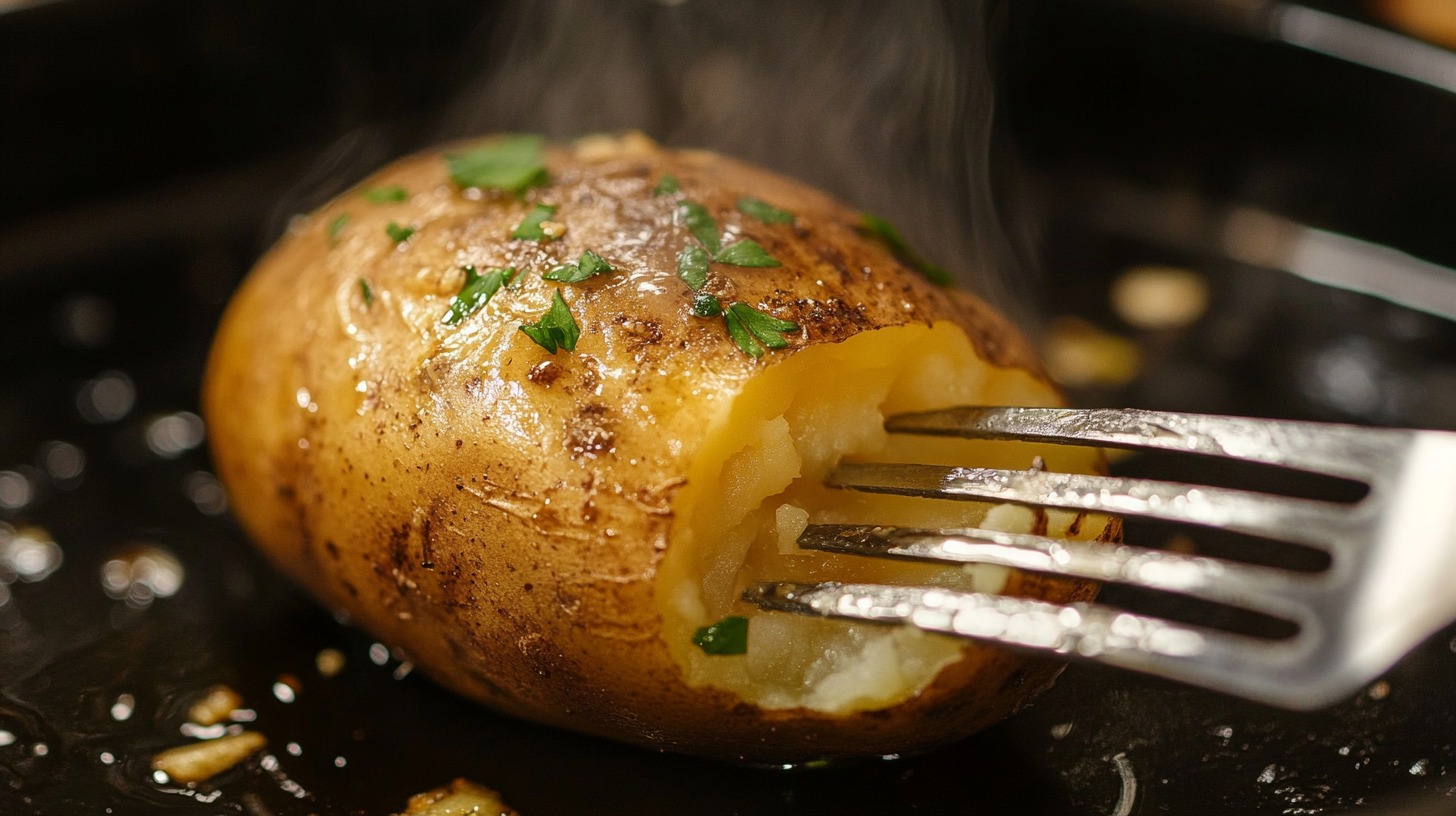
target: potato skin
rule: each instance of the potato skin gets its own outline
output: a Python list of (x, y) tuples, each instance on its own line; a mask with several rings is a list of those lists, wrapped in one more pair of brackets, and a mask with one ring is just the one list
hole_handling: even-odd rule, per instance
[[(667, 150), (631, 135), (546, 150), (551, 184), (515, 196), (458, 189), (435, 151), (401, 160), (306, 218), (260, 261), (227, 310), (209, 362), (203, 401), (216, 465), (244, 529), (283, 571), (386, 642), (402, 648), (439, 683), (514, 716), (661, 749), (749, 761), (787, 761), (920, 750), (963, 736), (1000, 718), (1055, 675), (1055, 664), (973, 646), (921, 695), (891, 709), (836, 717), (805, 710), (763, 710), (721, 690), (688, 687), (662, 641), (653, 580), (674, 522), (670, 504), (710, 416), (756, 372), (798, 349), (878, 327), (949, 320), (965, 328), (981, 357), (999, 366), (1040, 371), (1024, 339), (980, 300), (933, 286), (859, 230), (859, 214), (802, 184), (709, 152)], [(676, 199), (651, 193), (664, 173), (677, 177), (684, 198), (704, 204), (726, 232), (755, 239), (784, 265), (769, 270), (713, 266), (707, 291), (799, 323), (790, 347), (755, 361), (731, 343), (720, 319), (695, 318), (688, 288), (676, 275), (678, 251), (696, 242), (675, 217)], [(457, 327), (441, 322), (466, 267), (520, 269), (517, 282)], [(543, 314), (558, 286), (582, 328), (576, 352), (549, 354), (516, 329)], [(508, 238), (532, 202), (558, 203), (565, 236), (546, 243)], [(615, 274), (564, 287), (539, 277), (590, 248), (618, 268)], [(1017, 574), (1007, 591), (1057, 600), (1087, 598), (1090, 587)], [(735, 210), (744, 194), (796, 213), (792, 224), (765, 225)], [(359, 191), (394, 184), (409, 191), (405, 203), (370, 204)], [(390, 222), (417, 229), (397, 246), (385, 233)], [(347, 212), (350, 218), (332, 241), (329, 227)]]

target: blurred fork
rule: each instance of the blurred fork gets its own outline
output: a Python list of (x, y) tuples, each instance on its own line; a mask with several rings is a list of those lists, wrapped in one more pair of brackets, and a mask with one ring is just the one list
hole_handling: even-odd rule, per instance
[(1000, 644), (1092, 660), (1293, 709), (1323, 708), (1359, 690), (1432, 634), (1456, 619), (1456, 433), (1375, 428), (1135, 410), (1019, 408), (956, 408), (888, 418), (889, 433), (1020, 440), (1184, 452), (1255, 462), (1362, 482), (1370, 491), (1354, 504), (1285, 497), (1234, 489), (1095, 475), (882, 463), (841, 463), (826, 480), (831, 486), (858, 491), (1072, 509), (1213, 527), (1314, 548), (1331, 558), (1325, 571), (1310, 573), (1145, 548), (974, 529), (922, 530), (874, 526), (810, 525), (799, 539), (800, 547), (856, 554), (958, 563), (984, 563), (1175, 593), (1263, 613), (1298, 624), (1298, 634), (1277, 641), (1143, 615), (1106, 605), (1083, 603), (1061, 605), (1026, 599), (932, 588), (830, 583), (765, 583), (748, 588), (743, 598), (766, 609), (907, 625)]

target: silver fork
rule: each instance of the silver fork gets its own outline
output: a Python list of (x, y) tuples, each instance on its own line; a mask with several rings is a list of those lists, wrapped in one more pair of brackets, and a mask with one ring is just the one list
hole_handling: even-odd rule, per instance
[(985, 563), (1170, 592), (1264, 613), (1297, 624), (1297, 635), (1274, 640), (1170, 621), (1100, 604), (1055, 604), (1019, 598), (927, 588), (834, 583), (814, 584), (768, 583), (749, 587), (744, 598), (766, 609), (892, 623), (1089, 660), (1160, 676), (1288, 708), (1313, 709), (1331, 704), (1363, 688), (1421, 642), (1456, 618), (1456, 432), (1404, 430), (1134, 410), (1017, 408), (957, 408), (890, 417), (885, 426), (892, 433), (1021, 440), (1183, 452), (1255, 462), (1362, 482), (1370, 487), (1366, 496), (1351, 504), (1270, 495), (1235, 489), (1093, 475), (880, 463), (839, 464), (826, 483), (857, 491), (1062, 508), (1201, 525), (1311, 547), (1329, 554), (1329, 568), (1311, 573), (1152, 549), (974, 529), (922, 530), (870, 526), (810, 525), (799, 539), (800, 547), (866, 555), (961, 563)]

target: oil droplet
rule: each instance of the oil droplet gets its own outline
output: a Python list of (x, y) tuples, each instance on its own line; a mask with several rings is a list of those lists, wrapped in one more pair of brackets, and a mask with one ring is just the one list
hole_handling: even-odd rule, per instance
[(297, 757), (301, 756), (303, 752), (301, 745), (296, 742), (289, 742), (285, 747), (286, 751), (292, 756)]
[(18, 740), (15, 734), (7, 730), (0, 729), (0, 747), (5, 747), (13, 744)]
[(122, 693), (112, 705), (110, 709), (110, 715), (118, 722), (129, 720), (135, 710), (135, 698), (132, 694)]
[(226, 492), (213, 474), (203, 471), (196, 471), (189, 475), (183, 482), (183, 493), (197, 508), (203, 514), (209, 516), (218, 516), (226, 511), (228, 504)]
[(20, 509), (29, 504), (33, 496), (33, 489), (28, 479), (22, 473), (7, 470), (0, 472), (0, 509)]
[(201, 444), (205, 434), (204, 424), (200, 417), (190, 412), (184, 411), (157, 418), (151, 421), (146, 428), (145, 439), (147, 446), (152, 453), (164, 459), (174, 459)]
[(272, 689), (275, 698), (281, 702), (287, 704), (294, 702), (296, 699), (296, 690), (286, 682), (278, 681), (273, 684)]
[(76, 407), (83, 419), (93, 424), (113, 422), (126, 416), (134, 406), (136, 394), (133, 382), (125, 373), (118, 371), (106, 371), (81, 386), (76, 397)]
[(346, 661), (343, 653), (336, 649), (327, 648), (320, 651), (315, 657), (315, 666), (320, 675), (327, 677), (333, 677), (337, 675), (343, 670)]
[(383, 666), (388, 662), (389, 656), (389, 650), (381, 643), (376, 642), (371, 644), (368, 652), (370, 660), (377, 666)]
[(41, 581), (59, 569), (62, 563), (62, 551), (46, 529), (36, 526), (14, 528), (0, 523), (0, 582), (11, 576), (28, 583)]
[(48, 475), (63, 486), (80, 478), (84, 471), (86, 463), (85, 453), (76, 445), (62, 441), (48, 441), (39, 448), (39, 460)]
[(1369, 698), (1377, 701), (1385, 699), (1390, 694), (1391, 686), (1387, 681), (1378, 681), (1370, 686), (1367, 692)]
[(342, 756), (336, 756), (333, 761), (335, 768), (342, 768), (346, 766), (347, 762), (346, 758)]
[(131, 547), (106, 562), (101, 568), (101, 585), (108, 597), (123, 601), (135, 608), (146, 608), (157, 598), (167, 598), (176, 594), (182, 586), (185, 574), (181, 563), (171, 552), (159, 546), (143, 544)]

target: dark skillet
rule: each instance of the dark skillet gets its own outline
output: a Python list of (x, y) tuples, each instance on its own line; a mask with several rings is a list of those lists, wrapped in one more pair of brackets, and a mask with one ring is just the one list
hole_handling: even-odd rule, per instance
[[(845, 767), (789, 771), (738, 767), (642, 751), (501, 718), (448, 695), (287, 585), (247, 547), (208, 487), (208, 462), (189, 425), (207, 341), (225, 297), (287, 215), (378, 162), (439, 136), (437, 114), (494, 55), (500, 27), (523, 18), (463, 4), (88, 2), (69, 0), (0, 15), (0, 347), (0, 522), (44, 528), (64, 553), (59, 569), (34, 583), (7, 576), (0, 612), (0, 814), (140, 813), (373, 814), (399, 810), (408, 796), (461, 776), (496, 788), (523, 813), (988, 813), (1215, 813), (1446, 813), (1456, 810), (1456, 630), (1435, 637), (1366, 693), (1327, 711), (1298, 715), (1089, 666), (1073, 666), (1038, 703), (1004, 724), (933, 754)], [(1456, 196), (1456, 100), (1314, 56), (1083, 2), (1019, 2), (1000, 23), (1003, 117), (1024, 167), (993, 163), (997, 177), (1028, 179), (1016, 211), (1038, 213), (1034, 242), (1045, 315), (1075, 315), (1141, 342), (1146, 365), (1132, 384), (1078, 392), (1081, 402), (1456, 428), (1456, 326), (1433, 317), (1179, 248), (1100, 233), (1065, 193), (1091, 177), (1186, 189), (1213, 200), (1251, 203), (1456, 266), (1450, 227)], [(190, 791), (154, 782), (148, 763), (153, 751), (180, 743), (187, 702), (213, 682), (236, 688), (270, 741), (268, 752)], [(1187, 330), (1139, 335), (1106, 308), (1108, 281), (1130, 264), (1188, 265), (1214, 285), (1210, 312)], [(104, 564), (148, 552), (171, 553), (186, 571), (176, 594), (140, 584), (104, 591)], [(1360, 402), (1316, 375), (1324, 359), (1347, 359), (1381, 397)], [(671, 139), (678, 110), (659, 105), (640, 126)], [(652, 3), (622, 5), (659, 33), (672, 10)], [(785, 154), (728, 139), (719, 146), (774, 165)], [(329, 648), (345, 656), (343, 671), (325, 677), (316, 658)], [(973, 42), (980, 17), (949, 15)], [(1131, 461), (1127, 472), (1160, 472), (1161, 464)], [(1227, 478), (1195, 465), (1192, 476)]]

